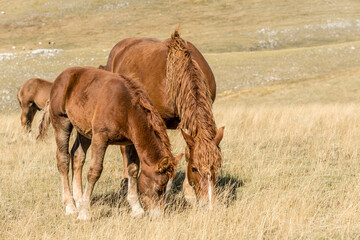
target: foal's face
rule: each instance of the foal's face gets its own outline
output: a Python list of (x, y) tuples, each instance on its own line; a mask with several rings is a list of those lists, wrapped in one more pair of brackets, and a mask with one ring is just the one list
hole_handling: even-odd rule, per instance
[(138, 183), (141, 200), (145, 211), (149, 211), (150, 217), (157, 217), (161, 215), (164, 208), (166, 188), (168, 183), (170, 179), (174, 177), (176, 167), (182, 156), (181, 154), (175, 158), (173, 157), (167, 157), (160, 160), (158, 164), (153, 167), (144, 166), (142, 168)]

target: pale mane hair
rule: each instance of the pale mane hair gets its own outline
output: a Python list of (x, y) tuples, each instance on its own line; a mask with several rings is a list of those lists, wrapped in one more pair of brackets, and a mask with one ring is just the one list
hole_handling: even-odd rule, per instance
[(169, 98), (169, 102), (175, 109), (180, 118), (179, 128), (187, 130), (190, 135), (196, 140), (196, 144), (198, 148), (198, 156), (199, 164), (204, 168), (208, 168), (211, 166), (215, 166), (219, 167), (221, 164), (220, 150), (216, 145), (212, 143), (217, 131), (214, 117), (212, 111), (212, 102), (210, 90), (204, 74), (195, 60), (193, 60), (187, 42), (180, 37), (177, 28), (172, 35), (168, 48), (169, 48), (167, 60), (167, 70), (166, 75)]

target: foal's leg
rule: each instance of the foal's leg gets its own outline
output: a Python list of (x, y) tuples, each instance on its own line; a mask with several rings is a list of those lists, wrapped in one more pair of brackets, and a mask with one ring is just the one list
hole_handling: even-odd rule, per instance
[(107, 139), (104, 135), (98, 134), (94, 134), (91, 143), (91, 158), (87, 177), (87, 181), (84, 193), (80, 201), (79, 206), (79, 214), (78, 219), (82, 220), (86, 220), (90, 219), (90, 215), (89, 211), (91, 199), (91, 197), (95, 184), (99, 178), (101, 174), (103, 167), (103, 160), (107, 146)]
[(143, 216), (144, 212), (139, 200), (137, 181), (139, 170), (139, 158), (135, 149), (134, 145), (128, 145), (130, 146), (126, 146), (126, 156), (128, 160), (128, 172), (129, 176), (128, 187), (128, 192), (127, 199), (132, 209), (132, 214), (131, 212), (132, 217), (134, 217), (139, 218)]
[(71, 151), (72, 173), (72, 177), (73, 195), (76, 205), (76, 207), (79, 207), (79, 203), (83, 193), (82, 188), (82, 169), (85, 161), (86, 155), (86, 153), (91, 143), (91, 140), (90, 140), (78, 133), (77, 132), (77, 136)]
[(125, 198), (127, 194), (128, 190), (128, 170), (127, 165), (128, 167), (128, 161), (125, 152), (125, 146), (120, 146), (121, 153), (123, 158), (123, 178), (121, 181), (119, 194), (119, 198)]
[(64, 205), (65, 205), (66, 215), (72, 214), (76, 212), (76, 209), (74, 204), (74, 200), (70, 190), (68, 177), (69, 167), (70, 158), (68, 150), (69, 146), (69, 140), (72, 128), (72, 124), (71, 124), (69, 119), (64, 117), (57, 117), (53, 122), (53, 124), (55, 135), (57, 147), (56, 158), (57, 156), (57, 164), (58, 170), (60, 174), (62, 185), (62, 197)]

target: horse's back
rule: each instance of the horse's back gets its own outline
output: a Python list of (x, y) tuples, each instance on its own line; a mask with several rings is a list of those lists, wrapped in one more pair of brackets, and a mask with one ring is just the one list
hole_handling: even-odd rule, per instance
[(34, 103), (41, 109), (45, 107), (46, 102), (49, 98), (52, 85), (52, 82), (50, 82), (40, 78), (32, 78), (28, 80), (19, 88), (18, 94), (18, 98), (20, 102), (20, 104), (25, 104)]
[(150, 67), (155, 66), (160, 64), (162, 66), (166, 64), (167, 48), (163, 43), (158, 40), (149, 38), (128, 38), (121, 41), (113, 47), (109, 55), (107, 66), (106, 70), (119, 73), (126, 75), (129, 73), (136, 73), (139, 71), (134, 71), (137, 66), (142, 66), (142, 71), (148, 71), (146, 67)]
[(66, 115), (70, 120), (74, 126), (81, 134), (90, 138), (93, 130), (102, 131), (101, 128), (115, 128), (117, 124), (116, 121), (124, 121), (119, 124), (126, 122), (127, 110), (124, 106), (129, 106), (131, 103), (130, 95), (127, 88), (124, 84), (120, 75), (106, 71), (90, 67), (74, 67), (68, 69), (61, 73), (54, 83), (51, 94), (51, 110), (56, 116)]
[[(165, 112), (160, 107), (165, 102), (167, 97), (158, 94), (160, 88), (162, 92), (166, 84), (166, 75), (168, 50), (171, 39), (168, 39), (162, 42), (156, 39), (148, 38), (127, 38), (116, 44), (109, 54), (106, 70), (126, 75), (131, 74), (135, 74), (138, 79), (143, 83), (145, 89), (149, 94), (155, 106), (164, 117)], [(210, 90), (213, 100), (215, 99), (216, 89), (215, 77), (210, 67), (205, 59), (198, 49), (191, 42), (186, 42), (193, 60), (197, 63), (204, 74)]]

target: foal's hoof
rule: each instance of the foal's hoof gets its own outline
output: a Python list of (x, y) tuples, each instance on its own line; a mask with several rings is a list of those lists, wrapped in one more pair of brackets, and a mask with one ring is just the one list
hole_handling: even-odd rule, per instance
[(163, 213), (160, 209), (157, 208), (149, 210), (149, 216), (151, 220), (159, 219), (163, 214)]
[(69, 204), (71, 205), (66, 205), (65, 210), (65, 214), (66, 216), (75, 214), (76, 213), (76, 209), (74, 205), (75, 204)]
[(135, 208), (137, 209), (133, 209), (131, 213), (131, 217), (134, 218), (135, 218), (139, 219), (143, 217), (145, 213), (143, 209), (141, 208)]
[(80, 210), (79, 214), (77, 218), (79, 220), (83, 221), (90, 220), (91, 218), (91, 217), (88, 211), (86, 210)]

